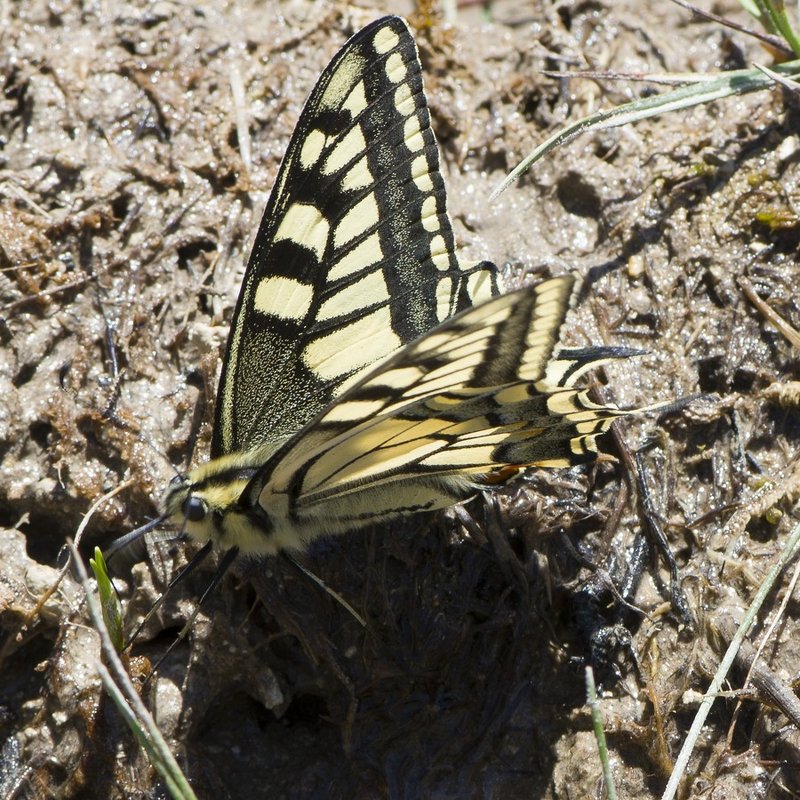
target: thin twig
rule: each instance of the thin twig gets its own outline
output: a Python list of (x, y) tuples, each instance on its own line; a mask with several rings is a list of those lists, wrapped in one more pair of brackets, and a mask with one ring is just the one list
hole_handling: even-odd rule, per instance
[[(32, 610), (28, 613), (15, 632), (6, 639), (0, 652), (0, 666), (8, 655), (12, 644), (19, 641), (32, 622), (41, 612), (47, 602), (57, 590), (71, 566), (71, 558), (68, 558), (52, 585), (43, 593)], [(134, 483), (134, 479), (129, 479), (98, 499), (85, 514), (76, 532), (75, 539), (75, 548), (79, 545), (86, 528), (92, 516), (104, 503)]]
[(27, 304), (41, 298), (48, 297), (70, 289), (82, 286), (89, 282), (90, 278), (85, 277), (64, 285), (45, 290), (40, 291), (34, 294), (20, 299), (10, 303), (0, 308), (0, 312), (5, 313)]
[(245, 93), (242, 79), (238, 64), (234, 61), (230, 66), (229, 80), (233, 97), (238, 145), (245, 171), (249, 179), (252, 172), (251, 143), (249, 131), (248, 118)]
[(796, 554), (800, 543), (800, 524), (798, 524), (784, 546), (778, 558), (766, 575), (759, 588), (753, 601), (747, 611), (741, 624), (724, 655), (700, 705), (677, 759), (666, 788), (662, 796), (662, 800), (673, 800), (676, 796), (695, 746), (712, 706), (735, 659), (742, 642), (752, 626), (761, 608), (779, 575)]
[(734, 21), (705, 10), (683, 0), (671, 0), (676, 4), (690, 11), (697, 16), (709, 21), (714, 22), (761, 41), (776, 50), (790, 57), (795, 54), (780, 37), (749, 28)]

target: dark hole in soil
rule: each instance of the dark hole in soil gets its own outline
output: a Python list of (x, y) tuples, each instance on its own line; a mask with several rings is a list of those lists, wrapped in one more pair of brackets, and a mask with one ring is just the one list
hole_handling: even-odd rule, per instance
[(582, 175), (574, 171), (569, 171), (557, 184), (557, 196), (563, 207), (570, 213), (583, 217), (596, 219), (600, 216), (601, 201), (594, 187), (585, 181)]

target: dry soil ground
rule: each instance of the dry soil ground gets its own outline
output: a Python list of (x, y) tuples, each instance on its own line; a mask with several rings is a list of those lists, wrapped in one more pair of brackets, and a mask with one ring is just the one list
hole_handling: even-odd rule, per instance
[[(365, 629), (316, 585), (282, 562), (241, 563), (204, 607), (188, 638), (175, 649), (143, 693), (201, 797), (584, 798), (598, 796), (600, 769), (584, 701), (583, 664), (589, 659), (607, 673), (603, 709), (620, 797), (657, 798), (724, 640), (793, 527), (800, 425), (789, 382), (797, 375), (798, 353), (746, 298), (741, 278), (795, 327), (800, 326), (797, 97), (780, 89), (579, 138), (490, 204), (488, 193), (523, 155), (563, 122), (653, 90), (649, 83), (545, 77), (541, 70), (612, 69), (628, 73), (705, 72), (771, 62), (770, 52), (668, 2), (502, 2), (462, 9), (454, 28), (421, 13), (414, 16), (458, 239), (470, 254), (502, 264), (508, 284), (575, 268), (588, 282), (563, 337), (572, 346), (607, 343), (645, 348), (649, 355), (609, 368), (600, 392), (626, 406), (702, 392), (710, 398), (670, 415), (625, 422), (620, 441), (643, 452), (643, 472), (652, 507), (637, 502), (636, 477), (626, 459), (560, 473), (532, 472), (488, 504), (324, 542), (307, 556), (307, 564), (367, 617)], [(4, 797), (163, 797), (165, 791), (102, 693), (92, 662), (99, 649), (77, 586), (70, 577), (31, 619), (38, 598), (55, 579), (60, 550), (94, 500), (124, 483), (123, 489), (94, 513), (82, 546), (85, 554), (149, 518), (173, 469), (206, 456), (216, 373), (244, 260), (288, 137), (315, 77), (347, 36), (389, 8), (329, 0), (264, 3), (27, 0), (0, 3), (0, 525), (0, 623), (4, 634), (0, 686), (0, 794)], [(717, 702), (690, 768), (692, 797), (794, 798), (800, 790), (798, 730), (753, 693)], [(185, 546), (150, 544), (138, 563), (115, 565), (131, 628), (187, 555)], [(155, 658), (171, 643), (210, 575), (204, 570), (179, 586), (139, 638), (134, 654)], [(798, 600), (790, 599), (760, 661), (787, 685), (799, 675)], [(665, 563), (646, 544), (647, 518), (660, 522), (678, 563), (689, 619), (675, 610)], [(606, 588), (609, 578), (626, 590), (626, 568), (644, 551), (646, 573), (626, 610)], [(638, 664), (621, 647), (602, 649), (603, 625), (627, 625)], [(751, 637), (758, 641), (789, 590), (783, 577)]]

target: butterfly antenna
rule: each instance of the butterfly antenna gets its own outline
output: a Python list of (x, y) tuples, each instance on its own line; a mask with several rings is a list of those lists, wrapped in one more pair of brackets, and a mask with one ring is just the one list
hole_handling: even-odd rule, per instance
[[(188, 634), (204, 602), (209, 595), (217, 586), (238, 555), (239, 547), (230, 547), (225, 553), (211, 581), (200, 597), (193, 612), (176, 638), (153, 665), (149, 674), (145, 680), (144, 685), (148, 683), (166, 658), (172, 651)], [(197, 566), (197, 564), (205, 558), (211, 550), (211, 542), (209, 541), (175, 578), (170, 583), (167, 590)], [(152, 615), (152, 608), (147, 616)]]
[(362, 627), (366, 628), (366, 620), (349, 604), (345, 598), (328, 585), (318, 576), (287, 552), (282, 551), (282, 555), (284, 555), (287, 560), (319, 586), (337, 602), (351, 614)]

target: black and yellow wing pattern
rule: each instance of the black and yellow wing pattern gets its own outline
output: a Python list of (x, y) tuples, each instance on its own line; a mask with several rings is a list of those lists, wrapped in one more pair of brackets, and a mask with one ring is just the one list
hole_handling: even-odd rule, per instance
[(575, 293), (576, 278), (568, 274), (498, 297), (493, 264), (464, 264), (457, 258), (416, 46), (404, 21), (389, 16), (370, 25), (351, 38), (323, 72), (302, 113), (279, 172), (245, 274), (233, 320), (218, 393), (211, 461), (172, 483), (164, 499), (165, 512), (196, 539), (247, 552), (269, 554), (303, 547), (316, 537), (456, 503), (530, 465), (567, 466), (595, 457), (597, 438), (623, 410), (595, 404), (573, 384), (585, 370), (631, 351), (604, 348), (560, 349), (559, 334)]
[(330, 403), (354, 377), (464, 308), (496, 293), (495, 268), (490, 264), (463, 265), (457, 260), (436, 143), (422, 84), (421, 68), (414, 41), (403, 20), (393, 17), (377, 21), (353, 37), (324, 70), (305, 106), (286, 153), (254, 243), (235, 313), (220, 383), (211, 458), (291, 436)]

